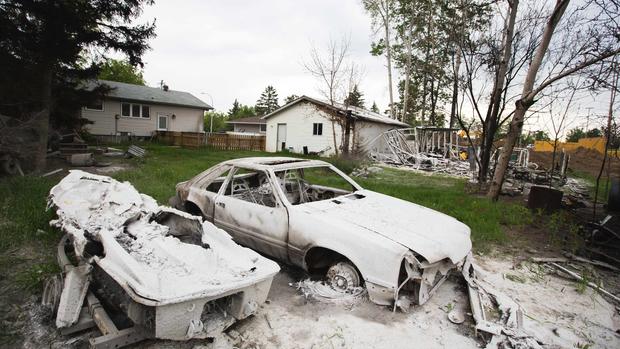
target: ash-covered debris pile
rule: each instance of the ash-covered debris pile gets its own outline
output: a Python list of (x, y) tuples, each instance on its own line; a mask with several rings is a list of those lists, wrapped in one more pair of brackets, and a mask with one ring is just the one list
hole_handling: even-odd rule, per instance
[(236, 321), (254, 314), (266, 299), (273, 277), (280, 269), (276, 263), (234, 243), (228, 234), (198, 217), (171, 208), (159, 206), (153, 198), (140, 193), (128, 183), (121, 183), (109, 177), (95, 175), (80, 171), (72, 172), (50, 191), (49, 205), (55, 208), (58, 216), (51, 224), (63, 230), (67, 234), (59, 246), (58, 253), (64, 277), (55, 279), (47, 284), (43, 302), (57, 309), (56, 324), (66, 334), (97, 325), (103, 336), (91, 339), (91, 347), (126, 345), (147, 338), (157, 338), (177, 340), (213, 337)]

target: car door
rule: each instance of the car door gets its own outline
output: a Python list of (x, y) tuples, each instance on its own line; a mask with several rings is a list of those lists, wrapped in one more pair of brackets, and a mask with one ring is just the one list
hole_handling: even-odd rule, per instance
[(214, 223), (231, 234), (236, 242), (240, 244), (281, 260), (288, 261), (287, 243), (288, 239), (288, 212), (275, 193), (275, 189), (267, 172), (258, 170), (235, 167), (228, 176), (225, 185), (215, 198)]

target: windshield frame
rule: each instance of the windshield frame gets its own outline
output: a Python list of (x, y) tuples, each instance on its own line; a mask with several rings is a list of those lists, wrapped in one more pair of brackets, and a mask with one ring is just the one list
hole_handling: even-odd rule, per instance
[[(297, 169), (318, 168), (326, 167), (330, 169), (347, 181), (353, 188), (351, 192), (344, 195), (350, 195), (365, 189), (343, 172), (334, 166), (330, 164), (319, 165), (315, 164), (301, 164), (298, 166), (292, 166), (285, 169), (278, 169), (277, 173), (278, 172)], [(277, 193), (281, 201), (285, 206), (290, 207), (297, 207), (309, 204), (331, 200), (334, 199), (326, 199), (309, 202), (302, 203), (294, 205), (289, 201), (285, 194), (282, 190), (281, 186), (276, 184), (278, 179), (275, 173), (274, 169), (270, 168), (269, 171), (270, 176)]]

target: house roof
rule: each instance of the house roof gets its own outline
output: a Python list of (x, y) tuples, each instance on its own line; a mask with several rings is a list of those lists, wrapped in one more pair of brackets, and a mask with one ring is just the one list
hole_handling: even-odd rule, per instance
[(213, 107), (187, 92), (171, 90), (165, 91), (160, 88), (151, 87), (105, 80), (97, 80), (87, 83), (87, 88), (93, 88), (98, 84), (104, 84), (109, 86), (113, 89), (107, 93), (106, 97), (114, 99), (118, 99), (141, 102), (179, 106), (208, 110), (213, 109)]
[(352, 106), (347, 106), (341, 103), (334, 103), (332, 104), (326, 101), (309, 97), (304, 95), (298, 98), (274, 111), (262, 117), (262, 119), (267, 119), (303, 101), (308, 102), (332, 109), (339, 112), (351, 111), (353, 116), (360, 120), (385, 124), (403, 127), (410, 127), (410, 125), (391, 118), (382, 114), (373, 112), (369, 110)]
[(259, 116), (253, 116), (249, 117), (241, 118), (227, 121), (227, 123), (232, 124), (266, 124), (266, 121)]

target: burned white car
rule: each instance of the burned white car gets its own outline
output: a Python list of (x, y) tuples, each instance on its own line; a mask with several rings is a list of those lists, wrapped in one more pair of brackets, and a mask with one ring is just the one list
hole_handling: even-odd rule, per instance
[(201, 173), (192, 179), (178, 184), (170, 204), (193, 214), (200, 214), (232, 235), (236, 242), (272, 257), (301, 267), (308, 271), (325, 273), (327, 280), (332, 286), (345, 290), (358, 286), (365, 286), (372, 301), (382, 305), (397, 305), (402, 302), (424, 304), (451, 271), (462, 264), (471, 250), (470, 229), (454, 218), (422, 206), (364, 189), (344, 173), (328, 163), (322, 161), (280, 157), (260, 158), (243, 158), (223, 162)]

